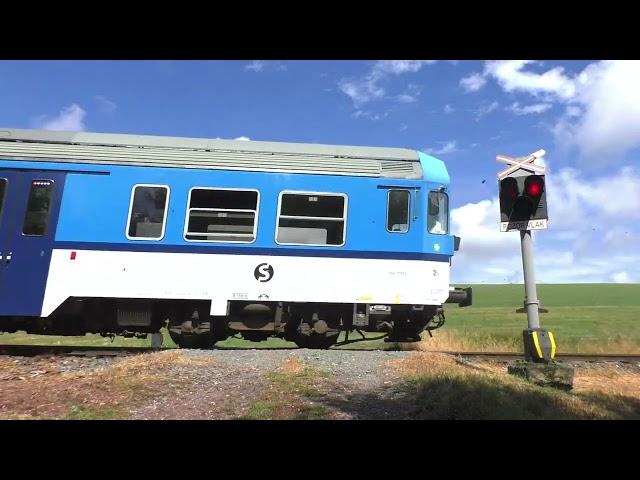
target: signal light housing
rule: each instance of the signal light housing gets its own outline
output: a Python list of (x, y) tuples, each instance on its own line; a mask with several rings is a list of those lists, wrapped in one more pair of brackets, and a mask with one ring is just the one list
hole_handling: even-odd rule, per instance
[(501, 222), (521, 222), (525, 221), (547, 219), (546, 195), (545, 180), (544, 175), (531, 174), (527, 172), (519, 171), (512, 175), (500, 180), (500, 202)]
[(508, 177), (500, 181), (500, 193), (499, 200), (500, 198), (501, 221), (509, 221), (510, 214), (519, 195), (519, 188), (517, 180), (515, 177)]

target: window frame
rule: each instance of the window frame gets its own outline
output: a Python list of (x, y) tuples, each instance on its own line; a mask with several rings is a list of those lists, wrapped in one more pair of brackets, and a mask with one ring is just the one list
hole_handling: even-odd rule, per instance
[[(132, 186), (130, 198), (129, 210), (125, 227), (125, 237), (129, 240), (136, 241), (159, 241), (163, 240), (166, 232), (167, 219), (168, 215), (171, 189), (170, 189), (169, 185), (163, 184), (155, 184), (139, 183)], [(164, 213), (163, 217), (162, 228), (160, 237), (133, 237), (129, 235), (129, 233), (133, 204), (135, 196), (135, 192), (137, 187), (148, 187), (165, 188), (167, 193), (165, 201)]]
[[(427, 197), (427, 214), (426, 218), (427, 222), (426, 227), (427, 225), (427, 234), (434, 235), (449, 235), (450, 229), (450, 220), (449, 197), (447, 192), (440, 190), (429, 190)], [(429, 220), (430, 216), (429, 211), (429, 205), (431, 192), (432, 193), (444, 195), (446, 199), (446, 205), (447, 209), (446, 216), (446, 224), (447, 228), (446, 228), (444, 233), (434, 233), (429, 230)]]
[[(261, 195), (259, 189), (245, 188), (236, 188), (201, 186), (194, 186), (189, 189), (187, 200), (183, 234), (183, 239), (188, 242), (207, 243), (228, 243), (251, 244), (257, 242), (259, 214)], [(192, 210), (209, 211), (251, 212), (255, 214), (253, 229), (252, 234), (253, 240), (249, 241), (231, 240), (218, 240), (204, 239), (200, 240), (192, 239), (187, 239), (187, 234), (192, 235), (204, 235), (202, 236), (216, 235), (234, 237), (242, 236), (250, 234), (235, 234), (213, 233), (214, 232), (204, 233), (198, 232), (192, 233), (188, 233), (189, 215)], [(214, 208), (190, 207), (192, 193), (194, 189), (203, 190), (226, 191), (257, 192), (256, 206), (256, 210), (244, 209), (228, 209)]]
[[(348, 204), (348, 195), (343, 192), (326, 192), (310, 191), (288, 190), (282, 190), (279, 194), (276, 215), (276, 219), (274, 236), (274, 240), (277, 245), (306, 246), (327, 247), (340, 248), (346, 244), (347, 230)], [(278, 236), (279, 222), (281, 218), (292, 219), (301, 219), (327, 221), (344, 221), (342, 244), (319, 244), (278, 242)], [(336, 217), (321, 217), (281, 215), (282, 199), (285, 194), (303, 195), (344, 197), (343, 213), (343, 217), (339, 219)]]
[[(20, 229), (21, 236), (28, 237), (44, 237), (48, 234), (49, 222), (54, 199), (55, 192), (54, 190), (55, 186), (55, 182), (53, 179), (43, 178), (32, 178), (30, 181), (30, 186), (28, 195), (27, 200), (27, 204), (25, 210), (25, 215), (22, 221), (22, 225)], [(29, 201), (31, 197), (33, 183), (38, 181), (49, 182), (52, 188), (51, 199), (51, 203), (47, 211), (46, 218), (46, 222), (44, 230), (42, 234), (30, 234), (24, 233), (25, 224), (27, 216), (29, 212)], [(7, 188), (8, 186), (8, 178), (7, 181)], [(4, 201), (3, 203), (3, 210), (4, 208)]]
[[(393, 188), (387, 190), (387, 203), (385, 223), (385, 227), (387, 232), (397, 234), (405, 234), (410, 231), (411, 217), (411, 190), (404, 188)], [(394, 231), (388, 229), (389, 223), (388, 221), (389, 219), (390, 193), (393, 191), (403, 191), (407, 192), (408, 196), (407, 217), (407, 229), (404, 231)]]

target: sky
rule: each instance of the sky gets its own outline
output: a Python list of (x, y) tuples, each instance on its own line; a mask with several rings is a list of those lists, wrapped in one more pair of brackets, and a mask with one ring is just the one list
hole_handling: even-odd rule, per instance
[(521, 283), (522, 267), (518, 232), (500, 233), (496, 175), (504, 166), (495, 155), (522, 156), (545, 149), (549, 229), (534, 232), (537, 281), (543, 283), (605, 282), (640, 283), (640, 61), (431, 61), (427, 60), (291, 61), (240, 60), (236, 61), (0, 61), (0, 128), (23, 128), (332, 144), (402, 147), (424, 151), (445, 161), (451, 177), (452, 232), (462, 238), (461, 248), (453, 260), (452, 283)]

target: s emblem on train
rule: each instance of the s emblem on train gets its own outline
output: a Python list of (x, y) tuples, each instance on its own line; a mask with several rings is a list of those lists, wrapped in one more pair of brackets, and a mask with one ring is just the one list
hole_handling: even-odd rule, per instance
[(255, 268), (254, 273), (254, 277), (260, 282), (267, 282), (273, 277), (274, 271), (273, 267), (267, 263), (261, 263)]

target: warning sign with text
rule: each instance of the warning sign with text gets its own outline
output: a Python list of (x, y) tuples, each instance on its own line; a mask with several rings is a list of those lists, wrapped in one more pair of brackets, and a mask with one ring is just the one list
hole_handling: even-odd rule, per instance
[(508, 222), (500, 222), (500, 231), (503, 232), (515, 231), (526, 230), (534, 230), (547, 229), (547, 219), (541, 219), (537, 220), (520, 221)]

